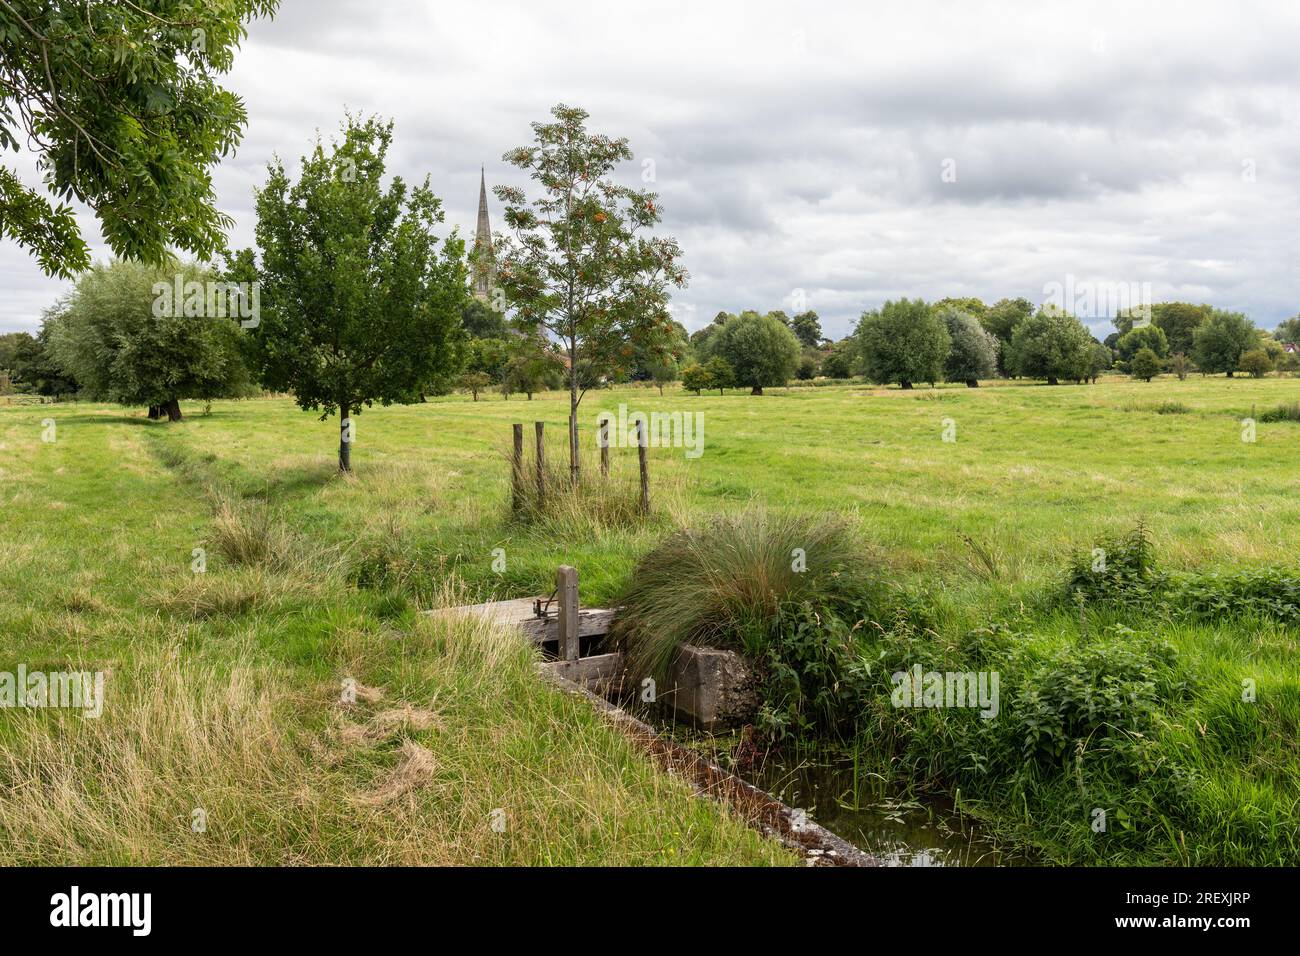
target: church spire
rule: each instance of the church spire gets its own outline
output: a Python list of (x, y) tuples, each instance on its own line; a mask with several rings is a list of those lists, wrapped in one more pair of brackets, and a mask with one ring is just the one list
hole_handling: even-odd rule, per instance
[(481, 166), (480, 195), (479, 199), (477, 225), (474, 247), (475, 257), (473, 268), (475, 296), (485, 301), (489, 299), (494, 288), (495, 268), (486, 191), (485, 172)]

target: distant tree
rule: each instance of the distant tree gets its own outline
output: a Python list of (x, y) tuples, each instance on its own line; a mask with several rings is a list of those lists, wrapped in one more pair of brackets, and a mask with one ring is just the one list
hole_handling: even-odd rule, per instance
[(504, 316), (476, 297), (469, 297), (461, 312), (462, 323), (466, 333), (471, 339), (491, 339), (504, 340), (508, 334), (508, 326)]
[(752, 395), (762, 395), (764, 387), (785, 385), (794, 375), (800, 354), (799, 344), (793, 333), (776, 316), (747, 312), (725, 323), (716, 334), (711, 346), (714, 355), (725, 360), (734, 373), (734, 384), (741, 387), (750, 387)]
[(988, 308), (983, 315), (977, 315), (983, 327), (997, 338), (1001, 346), (998, 357), (998, 373), (1005, 376), (1010, 374), (1007, 365), (1009, 348), (1016, 326), (1033, 315), (1035, 308), (1032, 302), (1024, 298), (1005, 298), (998, 301)]
[(0, 371), (11, 372), (14, 367), (14, 357), (22, 346), (36, 343), (31, 333), (23, 332), (13, 332), (11, 333), (0, 334)]
[(56, 398), (76, 395), (80, 390), (80, 385), (73, 376), (61, 367), (50, 349), (49, 340), (49, 325), (48, 319), (35, 338), (22, 332), (12, 353), (11, 365), (8, 371), (17, 390), (23, 393)]
[(805, 354), (799, 360), (795, 372), (795, 377), (801, 381), (809, 381), (816, 378), (818, 371), (818, 364), (816, 359), (813, 355)]
[(247, 118), (241, 98), (215, 84), (216, 78), (229, 70), (249, 19), (273, 16), (279, 0), (227, 0), (221, 3), (197, 3), (192, 0), (151, 0), (147, 3), (33, 2), (0, 3), (0, 149), (18, 150), (20, 140), (35, 151), (45, 187), (30, 188), (10, 169), (0, 167), (0, 238), (11, 238), (34, 255), (47, 273), (67, 278), (90, 267), (90, 257), (68, 197), (87, 204), (98, 218), (104, 239), (115, 255), (165, 265), (174, 246), (207, 261), (225, 246), (224, 231), (233, 221), (216, 209), (210, 170), (239, 143)]
[(1017, 325), (1010, 348), (1011, 354), (1007, 364), (1013, 373), (1024, 377), (1046, 379), (1049, 385), (1057, 385), (1061, 379), (1080, 381), (1090, 374), (1092, 336), (1077, 318), (1050, 305), (1044, 305), (1035, 315)]
[(737, 383), (735, 373), (730, 364), (722, 356), (718, 355), (710, 359), (703, 368), (708, 377), (709, 387), (718, 389), (721, 396), (727, 388), (735, 387)]
[(1282, 321), (1277, 328), (1275, 334), (1276, 339), (1285, 344), (1300, 345), (1300, 314)]
[(1177, 352), (1172, 355), (1166, 363), (1168, 370), (1177, 376), (1180, 381), (1186, 379), (1193, 366), (1189, 358), (1181, 352)]
[(1261, 333), (1259, 341), (1260, 348), (1265, 351), (1273, 368), (1277, 368), (1283, 361), (1286, 354), (1284, 345), (1269, 333)]
[[(468, 373), (481, 373), (487, 376), (490, 384), (498, 385), (502, 382), (510, 357), (510, 344), (506, 339), (484, 338), (471, 340), (465, 345), (464, 371)], [(539, 341), (536, 336), (527, 336), (534, 342)]]
[(791, 329), (802, 345), (806, 347), (817, 347), (822, 339), (822, 330), (818, 314), (814, 311), (809, 310), (795, 315), (791, 322)]
[(1201, 371), (1207, 373), (1225, 372), (1231, 378), (1239, 365), (1242, 354), (1258, 346), (1260, 331), (1241, 313), (1214, 309), (1203, 324), (1197, 329), (1194, 338), (1194, 358)]
[(921, 298), (887, 301), (881, 308), (863, 314), (854, 332), (861, 366), (867, 379), (878, 384), (899, 383), (902, 389), (911, 389), (916, 381), (936, 383), (943, 377), (944, 365), (951, 347), (951, 340), (945, 324)]
[(501, 372), (500, 382), (505, 393), (524, 392), (530, 402), (536, 392), (563, 387), (565, 377), (563, 365), (558, 354), (546, 343), (533, 334), (513, 335), (506, 345), (504, 365)]
[(239, 324), (203, 292), (189, 302), (163, 303), (155, 289), (161, 285), (171, 292), (177, 276), (199, 290), (216, 281), (213, 271), (177, 262), (155, 267), (138, 261), (117, 260), (93, 267), (79, 278), (71, 294), (46, 314), (44, 331), (53, 360), (92, 398), (148, 408), (151, 418), (182, 419), (180, 399), (209, 399), (247, 394), (250, 378), (241, 350)]
[(461, 388), (471, 393), (473, 401), (477, 402), (479, 393), (491, 387), (493, 383), (490, 377), (482, 372), (466, 372), (460, 376), (458, 383)]
[(853, 365), (856, 355), (856, 342), (851, 336), (832, 345), (822, 363), (820, 371), (824, 377), (839, 379), (847, 379), (853, 376)]
[(1101, 372), (1111, 368), (1114, 360), (1114, 355), (1111, 349), (1103, 343), (1094, 341), (1089, 352), (1089, 380), (1095, 384)]
[(559, 341), (569, 360), (569, 456), (571, 481), (579, 481), (578, 407), (586, 388), (581, 384), (627, 374), (639, 347), (644, 350), (660, 345), (666, 350), (674, 334), (668, 311), (668, 288), (685, 286), (688, 274), (680, 264), (681, 250), (674, 239), (649, 234), (662, 217), (656, 194), (619, 184), (612, 175), (619, 164), (634, 158), (626, 140), (591, 133), (586, 129), (587, 112), (560, 104), (552, 109), (553, 123), (533, 123), (534, 143), (507, 152), (505, 161), (530, 172), (541, 193), (529, 203), (521, 187), (496, 187), (495, 193), (506, 205), (505, 222), (514, 235), (497, 249), (498, 282), (524, 330), (548, 333)]
[(694, 392), (698, 395), (704, 390), (713, 387), (712, 378), (706, 368), (698, 364), (691, 364), (682, 370), (681, 379), (683, 388)]
[(1133, 377), (1149, 382), (1154, 377), (1160, 373), (1162, 366), (1161, 360), (1154, 350), (1148, 347), (1142, 347), (1133, 357), (1130, 364), (1130, 371)]
[(974, 316), (949, 306), (937, 313), (944, 323), (951, 341), (951, 348), (945, 363), (945, 379), (950, 382), (963, 382), (969, 387), (979, 387), (979, 379), (987, 379), (996, 373), (999, 342), (993, 335), (985, 330)]
[(931, 304), (931, 308), (937, 313), (941, 313), (951, 309), (970, 315), (978, 321), (989, 312), (989, 306), (977, 297), (945, 297)]
[(1116, 345), (1121, 360), (1128, 362), (1143, 348), (1149, 348), (1160, 358), (1166, 357), (1169, 352), (1169, 344), (1165, 334), (1157, 325), (1138, 326), (1121, 335)]
[(1195, 330), (1205, 321), (1212, 309), (1207, 305), (1194, 305), (1182, 302), (1167, 302), (1154, 304), (1151, 309), (1153, 323), (1165, 334), (1170, 354), (1179, 352), (1189, 354), (1193, 351)]
[(1249, 374), (1254, 378), (1262, 378), (1274, 368), (1274, 363), (1265, 350), (1261, 348), (1245, 351), (1239, 359), (1238, 370)]
[(268, 182), (256, 195), (256, 236), (261, 255), (261, 321), (251, 337), (251, 353), (265, 387), (293, 393), (300, 408), (320, 410), (322, 421), (337, 411), (340, 417), (339, 470), (351, 471), (352, 416), (368, 405), (417, 402), (426, 384), (449, 376), (461, 357), (462, 313), (468, 297), (464, 245), (455, 232), (440, 241), (434, 231), (443, 220), (441, 204), (426, 182), (410, 190), (400, 176), (384, 187), (385, 160), (392, 140), (392, 124), (347, 116), (340, 141), (327, 151), (318, 138), (312, 153), (302, 159), (299, 182), (292, 183), (280, 158), (270, 164)]

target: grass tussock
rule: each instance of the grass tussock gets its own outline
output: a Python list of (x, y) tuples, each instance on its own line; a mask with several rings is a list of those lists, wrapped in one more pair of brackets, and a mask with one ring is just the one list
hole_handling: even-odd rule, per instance
[(811, 601), (818, 604), (853, 606), (879, 591), (880, 583), (872, 571), (876, 564), (850, 524), (835, 516), (806, 516), (753, 507), (672, 533), (639, 561), (619, 602), (622, 607), (611, 637), (624, 650), (633, 673), (663, 677), (680, 645), (690, 643), (733, 648), (760, 658), (770, 628), (786, 602)]
[(216, 500), (210, 534), (211, 547), (233, 565), (245, 567), (265, 567), (271, 570), (279, 570), (290, 566), (295, 560), (295, 540), (283, 519), (269, 503), (253, 499), (239, 499), (223, 495)]
[(1274, 408), (1265, 411), (1259, 415), (1259, 421), (1266, 423), (1288, 422), (1300, 422), (1300, 401), (1280, 404)]

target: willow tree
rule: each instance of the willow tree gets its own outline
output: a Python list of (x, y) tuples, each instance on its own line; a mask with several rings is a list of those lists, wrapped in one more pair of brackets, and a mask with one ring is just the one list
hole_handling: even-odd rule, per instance
[(299, 181), (293, 184), (279, 158), (270, 164), (267, 185), (256, 193), (258, 262), (249, 250), (238, 255), (230, 278), (260, 280), (261, 322), (252, 332), (250, 354), (265, 388), (293, 393), (300, 408), (321, 411), (322, 422), (337, 411), (340, 417), (339, 470), (351, 471), (352, 418), (364, 405), (418, 402), (428, 382), (447, 378), (460, 360), (461, 313), (468, 296), (463, 242), (454, 231), (441, 241), (434, 231), (444, 218), (440, 202), (427, 183), (410, 190), (399, 176), (384, 186), (385, 160), (392, 138), (392, 124), (348, 116), (342, 127), (342, 140), (327, 150), (320, 140), (302, 161)]
[(497, 187), (494, 192), (505, 205), (505, 222), (512, 232), (496, 251), (497, 281), (515, 312), (516, 322), (526, 330), (546, 334), (558, 341), (568, 361), (570, 474), (575, 484), (580, 478), (577, 408), (590, 384), (628, 374), (638, 355), (670, 351), (674, 328), (668, 310), (669, 288), (685, 286), (688, 273), (678, 264), (682, 252), (675, 240), (649, 234), (662, 217), (656, 194), (615, 182), (612, 174), (619, 165), (634, 158), (627, 141), (588, 132), (586, 111), (561, 104), (551, 110), (555, 122), (532, 124), (534, 143), (506, 153), (504, 160), (528, 172), (540, 191), (532, 200), (518, 187)]

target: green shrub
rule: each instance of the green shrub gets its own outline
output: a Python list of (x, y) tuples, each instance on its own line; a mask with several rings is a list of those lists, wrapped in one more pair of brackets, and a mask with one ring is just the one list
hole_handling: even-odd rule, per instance
[(1191, 412), (1191, 408), (1183, 403), (1176, 401), (1165, 401), (1156, 405), (1154, 409), (1155, 413), (1160, 415), (1179, 414), (1186, 414)]
[(1068, 601), (1078, 600), (1079, 596), (1088, 601), (1130, 602), (1148, 597), (1159, 581), (1150, 534), (1144, 522), (1139, 522), (1137, 526), (1126, 534), (1103, 539), (1089, 552), (1076, 553), (1071, 559), (1067, 568), (1062, 596)]
[(1273, 409), (1268, 410), (1259, 415), (1259, 422), (1271, 423), (1287, 421), (1300, 422), (1300, 402), (1283, 403)]
[(1300, 621), (1300, 573), (1275, 567), (1243, 570), (1224, 574), (1213, 572), (1204, 574), (1181, 576), (1173, 581), (1165, 596), (1166, 604), (1178, 613), (1198, 618), (1217, 619), (1239, 616), (1263, 616), (1286, 622)]

